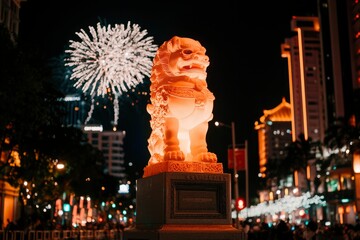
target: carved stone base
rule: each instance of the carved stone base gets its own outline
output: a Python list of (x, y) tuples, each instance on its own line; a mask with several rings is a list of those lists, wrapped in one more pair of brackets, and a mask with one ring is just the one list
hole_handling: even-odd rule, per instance
[(223, 173), (223, 168), (222, 163), (211, 163), (197, 162), (175, 161), (166, 161), (155, 164), (146, 166), (144, 169), (144, 173), (143, 177), (146, 177), (154, 175), (165, 172), (187, 172), (208, 173)]
[(170, 172), (166, 172), (137, 180), (137, 207), (136, 228), (124, 231), (124, 240), (197, 240), (201, 239), (226, 240), (231, 240), (240, 239), (242, 232), (232, 226), (231, 211), (231, 175), (222, 173), (221, 174), (199, 173)]

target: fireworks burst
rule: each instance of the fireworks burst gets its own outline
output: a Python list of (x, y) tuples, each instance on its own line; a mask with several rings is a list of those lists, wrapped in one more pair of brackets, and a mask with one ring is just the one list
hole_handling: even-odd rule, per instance
[[(119, 110), (118, 97), (130, 89), (143, 82), (145, 76), (149, 77), (151, 72), (152, 64), (152, 58), (154, 57), (158, 47), (153, 42), (153, 38), (148, 36), (146, 30), (141, 31), (139, 25), (128, 22), (127, 27), (123, 24), (105, 27), (98, 23), (96, 28), (89, 26), (90, 36), (82, 29), (75, 34), (80, 38), (80, 41), (69, 40), (69, 49), (65, 51), (69, 56), (65, 61), (65, 66), (72, 67), (72, 72), (70, 80), (75, 80), (74, 87), (80, 89), (86, 94), (90, 95), (92, 99), (99, 96), (103, 97), (109, 94), (114, 94), (114, 122), (117, 123)], [(92, 111), (90, 111), (86, 123), (91, 119)]]

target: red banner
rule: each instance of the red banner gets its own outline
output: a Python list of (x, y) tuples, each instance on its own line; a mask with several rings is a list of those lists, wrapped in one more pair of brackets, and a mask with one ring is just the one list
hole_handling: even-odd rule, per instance
[[(236, 170), (246, 170), (245, 167), (245, 148), (235, 148), (235, 154), (236, 166)], [(234, 149), (230, 148), (228, 150), (228, 167), (229, 169), (233, 169), (234, 167), (234, 159), (233, 150)]]

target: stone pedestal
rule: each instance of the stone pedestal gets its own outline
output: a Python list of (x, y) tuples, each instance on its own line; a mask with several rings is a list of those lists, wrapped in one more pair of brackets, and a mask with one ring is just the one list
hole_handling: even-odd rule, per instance
[(242, 232), (232, 226), (231, 211), (231, 175), (222, 173), (171, 172), (164, 172), (137, 180), (137, 205), (136, 228), (124, 231), (124, 240), (198, 240), (205, 239), (228, 240), (239, 239)]

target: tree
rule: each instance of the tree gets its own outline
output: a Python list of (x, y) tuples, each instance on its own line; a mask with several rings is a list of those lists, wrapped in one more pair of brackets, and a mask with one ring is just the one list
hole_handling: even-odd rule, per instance
[(312, 140), (311, 138), (307, 139), (306, 140), (304, 134), (300, 134), (297, 140), (290, 143), (288, 146), (286, 150), (287, 152), (285, 161), (287, 161), (291, 162), (291, 166), (290, 170), (292, 171), (299, 170), (305, 170), (308, 164), (308, 160), (316, 158), (315, 157)]
[(278, 186), (280, 185), (280, 181), (286, 179), (290, 176), (296, 171), (305, 173), (308, 165), (312, 163), (309, 161), (317, 158), (318, 153), (321, 154), (321, 150), (322, 146), (320, 142), (313, 142), (310, 138), (305, 140), (304, 134), (300, 134), (297, 140), (289, 143), (285, 149), (285, 157), (280, 159), (269, 158), (266, 165), (266, 175), (268, 179)]
[(324, 141), (324, 145), (326, 148), (328, 156), (322, 163), (322, 171), (324, 172), (332, 168), (332, 167), (351, 166), (352, 160), (352, 153), (358, 149), (360, 149), (360, 129), (359, 125), (353, 125), (348, 122), (343, 118), (338, 118), (335, 122), (326, 129)]
[[(84, 183), (90, 179), (94, 183), (89, 186), (89, 193), (98, 193), (100, 189), (99, 185), (103, 184), (108, 176), (103, 174), (100, 167), (96, 167), (97, 163), (103, 160), (102, 153), (88, 144), (81, 130), (72, 128), (63, 127), (61, 121), (65, 115), (63, 105), (58, 99), (64, 96), (51, 83), (51, 72), (40, 52), (23, 48), (12, 41), (6, 29), (0, 27), (0, 76), (2, 80), (0, 91), (0, 173), (1, 179), (6, 181), (14, 187), (19, 189), (19, 202), (22, 207), (22, 216), (25, 211), (25, 206), (40, 206), (37, 213), (32, 214), (42, 214), (44, 207), (61, 196), (64, 191), (78, 192), (80, 194), (84, 193)], [(66, 164), (65, 172), (58, 171), (56, 167), (61, 162)], [(116, 186), (115, 180), (110, 183)], [(113, 188), (111, 194), (116, 194)]]

